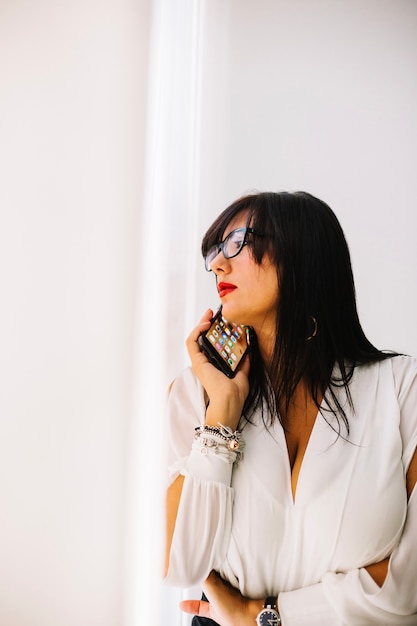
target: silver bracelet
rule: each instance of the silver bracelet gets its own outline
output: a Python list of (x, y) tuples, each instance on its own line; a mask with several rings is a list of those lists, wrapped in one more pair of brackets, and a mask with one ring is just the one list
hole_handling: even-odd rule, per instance
[(241, 431), (234, 431), (229, 427), (219, 423), (219, 427), (204, 425), (206, 426), (196, 428), (194, 438), (202, 454), (207, 454), (210, 452), (217, 454), (225, 454), (230, 462), (238, 462), (243, 456), (243, 450), (246, 444), (241, 437)]

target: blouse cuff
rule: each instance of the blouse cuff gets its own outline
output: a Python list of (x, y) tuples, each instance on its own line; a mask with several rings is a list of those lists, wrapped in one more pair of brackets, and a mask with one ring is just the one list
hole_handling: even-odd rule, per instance
[(230, 487), (233, 465), (224, 455), (212, 453), (207, 454), (203, 454), (199, 448), (193, 447), (187, 460), (183, 474), (186, 476), (192, 476), (204, 480), (222, 483)]
[(282, 621), (283, 626), (303, 626), (308, 623), (311, 626), (338, 626), (340, 623), (338, 616), (330, 604), (325, 595), (322, 584), (318, 583), (310, 586), (287, 592), (281, 592), (278, 597), (278, 606)]

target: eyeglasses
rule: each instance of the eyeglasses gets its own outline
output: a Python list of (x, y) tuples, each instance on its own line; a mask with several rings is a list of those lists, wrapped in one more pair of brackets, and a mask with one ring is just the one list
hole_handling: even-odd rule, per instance
[(234, 258), (240, 253), (244, 246), (248, 244), (248, 235), (252, 235), (263, 236), (252, 229), (248, 227), (243, 227), (234, 230), (228, 234), (226, 238), (221, 242), (212, 246), (208, 251), (204, 258), (205, 264), (205, 268), (208, 272), (212, 271), (211, 264), (217, 255), (218, 255), (221, 251), (226, 259)]

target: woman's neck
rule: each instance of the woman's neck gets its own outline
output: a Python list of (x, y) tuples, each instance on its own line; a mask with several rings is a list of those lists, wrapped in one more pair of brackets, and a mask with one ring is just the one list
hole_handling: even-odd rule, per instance
[(265, 327), (260, 330), (256, 331), (257, 339), (260, 352), (264, 363), (268, 366), (272, 361), (275, 343), (276, 333), (275, 327), (267, 329)]
[[(271, 325), (263, 324), (261, 328), (255, 328), (260, 353), (267, 369), (271, 366), (273, 360), (276, 336), (276, 324)], [(294, 413), (303, 414), (305, 410), (313, 404), (317, 406), (312, 393), (310, 387), (305, 380), (300, 380), (296, 387), (290, 400), (290, 404), (288, 408), (291, 414)], [(318, 404), (321, 404), (324, 392), (320, 389), (316, 399)], [(281, 405), (280, 409), (282, 416), (288, 412)]]

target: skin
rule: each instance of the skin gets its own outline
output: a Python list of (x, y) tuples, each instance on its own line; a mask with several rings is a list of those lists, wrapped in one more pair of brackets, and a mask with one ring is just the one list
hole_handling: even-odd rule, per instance
[[(255, 329), (263, 359), (268, 363), (271, 357), (276, 325), (276, 307), (279, 291), (276, 269), (266, 255), (259, 266), (251, 257), (249, 247), (245, 246), (238, 256), (228, 260), (220, 252), (211, 264), (217, 283), (222, 281), (236, 285), (236, 289), (222, 298), (224, 318), (250, 325)], [(220, 414), (222, 423), (236, 430), (249, 389), (248, 377), (250, 365), (248, 356), (235, 377), (231, 380), (214, 367), (200, 350), (197, 341), (200, 334), (208, 329), (213, 312), (208, 310), (188, 338), (186, 343), (193, 370), (205, 389), (209, 399), (206, 415), (206, 425), (217, 426)], [(254, 626), (257, 615), (263, 607), (264, 598), (251, 599), (243, 596), (213, 571), (204, 583), (203, 588), (209, 602), (197, 600), (187, 600), (180, 603), (180, 607), (184, 612), (211, 618), (223, 626)], [(292, 488), (294, 497), (303, 457), (317, 413), (316, 405), (301, 382), (295, 392), (288, 412), (282, 414), (284, 425), (289, 429), (286, 434), (288, 451), (292, 472)], [(167, 494), (167, 537), (166, 572), (169, 564), (169, 554), (184, 477), (180, 476), (171, 484)], [(379, 586), (383, 585), (388, 571), (389, 558), (365, 568)], [(407, 493), (409, 498), (417, 480), (417, 454), (416, 450), (406, 477)], [(242, 213), (231, 221), (224, 233), (223, 239), (233, 230), (247, 224), (247, 213)]]

